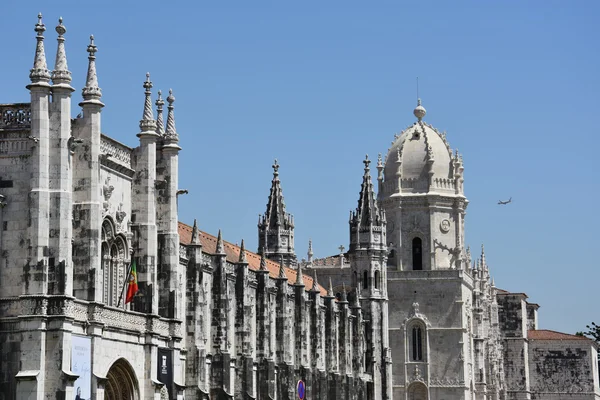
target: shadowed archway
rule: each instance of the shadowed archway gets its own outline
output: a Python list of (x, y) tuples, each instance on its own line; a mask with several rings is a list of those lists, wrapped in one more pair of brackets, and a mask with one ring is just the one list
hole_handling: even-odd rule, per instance
[(139, 400), (138, 383), (135, 374), (130, 364), (125, 359), (121, 358), (112, 365), (107, 374), (107, 382), (105, 388), (105, 400)]

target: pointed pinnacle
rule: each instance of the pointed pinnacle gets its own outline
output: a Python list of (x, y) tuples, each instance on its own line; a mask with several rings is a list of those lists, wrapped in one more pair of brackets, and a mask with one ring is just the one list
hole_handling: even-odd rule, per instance
[(52, 74), (52, 78), (54, 86), (61, 85), (69, 86), (70, 89), (73, 90), (69, 85), (71, 81), (71, 72), (68, 70), (66, 54), (64, 43), (65, 40), (63, 35), (67, 32), (62, 22), (62, 16), (59, 19), (59, 25), (57, 25), (55, 29), (59, 36), (57, 37), (58, 44), (55, 63), (55, 68)]
[(30, 79), (32, 83), (47, 83), (50, 79), (50, 72), (47, 68), (47, 64), (43, 42), (44, 38), (43, 34), (46, 28), (42, 21), (42, 14), (38, 13), (38, 22), (35, 26), (36, 36), (37, 41), (33, 67), (30, 71)]
[(244, 244), (244, 240), (242, 238), (240, 249), (239, 258), (238, 262), (241, 263), (246, 264), (248, 263)]
[(343, 283), (343, 287), (341, 297), (341, 301), (346, 302), (347, 302), (347, 294), (345, 286), (345, 283)]
[(174, 108), (173, 103), (175, 102), (175, 98), (173, 95), (172, 89), (169, 90), (169, 95), (167, 98), (167, 102), (169, 103), (168, 107), (167, 124), (165, 135), (172, 141), (177, 142), (178, 140), (178, 135), (175, 127)]
[(319, 292), (320, 291), (318, 286), (317, 277), (317, 272), (315, 268), (313, 276), (313, 283), (311, 289), (311, 291), (315, 292)]
[(194, 219), (194, 222), (192, 230), (191, 239), (191, 244), (199, 245), (200, 243), (200, 237), (196, 219)]
[(95, 53), (97, 52), (97, 48), (94, 42), (94, 36), (90, 35), (90, 43), (87, 48), (88, 56), (88, 68), (85, 87), (82, 90), (82, 95), (85, 101), (80, 104), (92, 104), (103, 105), (100, 101), (102, 94), (100, 87), (99, 89), (95, 60), (96, 60)]
[(331, 277), (329, 277), (329, 286), (327, 292), (327, 296), (330, 297), (334, 297), (334, 295), (333, 290)]
[(263, 251), (261, 255), (260, 264), (259, 270), (263, 271), (267, 271), (266, 261), (265, 252), (263, 248)]
[(278, 277), (282, 279), (287, 279), (287, 274), (286, 276), (285, 270), (283, 256), (281, 256), (280, 259), (280, 264), (279, 273)]
[(295, 284), (298, 285), (304, 285), (303, 279), (302, 266), (301, 264), (298, 264), (298, 266), (296, 280)]
[(163, 107), (165, 103), (163, 99), (162, 98), (162, 94), (161, 90), (158, 90), (157, 94), (158, 96), (156, 101), (155, 104), (157, 107), (156, 131), (157, 134), (162, 136), (164, 133), (163, 111)]
[(224, 254), (224, 247), (223, 243), (221, 230), (219, 228), (218, 234), (216, 248), (216, 254)]

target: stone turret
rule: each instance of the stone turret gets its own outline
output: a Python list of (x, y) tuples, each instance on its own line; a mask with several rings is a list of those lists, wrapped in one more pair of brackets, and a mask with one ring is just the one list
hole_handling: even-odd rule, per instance
[(272, 260), (278, 260), (279, 256), (283, 256), (286, 264), (295, 266), (297, 259), (294, 248), (294, 223), (293, 216), (286, 211), (285, 205), (279, 177), (279, 165), (276, 159), (273, 166), (273, 178), (267, 205), (267, 209), (264, 215), (259, 216), (258, 229), (259, 254), (265, 254), (266, 257)]
[(132, 214), (133, 229), (138, 231), (138, 243), (134, 244), (135, 256), (137, 260), (139, 290), (141, 294), (134, 299), (134, 310), (159, 314), (159, 302), (157, 278), (157, 258), (158, 254), (157, 241), (156, 210), (156, 195), (155, 191), (157, 155), (156, 146), (159, 137), (156, 132), (156, 122), (153, 116), (151, 96), (152, 83), (148, 72), (143, 85), (145, 90), (144, 95), (145, 100), (142, 118), (139, 123), (140, 131), (137, 135), (140, 144), (136, 151), (137, 155), (133, 185), (134, 200), (132, 206)]
[(50, 152), (50, 178), (49, 182), (50, 192), (50, 202), (55, 206), (57, 211), (50, 214), (50, 230), (59, 233), (50, 237), (49, 245), (55, 257), (54, 267), (55, 283), (51, 289), (54, 294), (73, 294), (73, 279), (72, 248), (72, 177), (71, 146), (74, 142), (71, 138), (71, 95), (74, 90), (71, 86), (71, 73), (68, 69), (65, 47), (64, 45), (66, 29), (60, 17), (56, 30), (58, 34), (58, 43), (56, 57), (55, 68), (52, 74), (52, 98), (51, 113), (55, 122), (50, 128), (50, 139), (55, 144), (57, 151)]
[(163, 102), (159, 91), (159, 97), (157, 101), (157, 126), (155, 131), (158, 136), (156, 173), (157, 177), (156, 189), (157, 219), (159, 259), (158, 267), (159, 285), (159, 314), (166, 317), (181, 319), (183, 315), (183, 294), (180, 288), (180, 274), (185, 271), (179, 271), (179, 246), (177, 196), (178, 186), (178, 156), (181, 148), (178, 144), (179, 138), (175, 127), (174, 106), (175, 98), (171, 89), (167, 98), (168, 105), (167, 124), (166, 132), (162, 135), (162, 108)]
[(48, 277), (48, 261), (47, 250), (49, 243), (48, 219), (49, 211), (49, 155), (50, 117), (49, 113), (50, 91), (50, 73), (47, 68), (43, 34), (46, 28), (42, 21), (42, 17), (40, 13), (35, 28), (37, 41), (34, 59), (34, 64), (30, 74), (31, 83), (26, 87), (30, 90), (31, 104), (31, 127), (32, 153), (31, 178), (29, 198), (30, 220), (29, 245), (30, 249), (28, 266), (24, 272), (29, 283), (24, 290), (26, 294), (43, 294), (47, 293)]
[[(357, 209), (351, 214), (350, 223), (350, 247), (349, 256), (357, 298), (353, 311), (356, 318), (364, 318), (369, 321), (365, 326), (368, 332), (362, 332), (362, 326), (355, 325), (352, 333), (358, 335), (354, 342), (359, 344), (366, 360), (363, 365), (353, 365), (352, 369), (357, 373), (366, 368), (367, 374), (378, 370), (387, 372), (387, 362), (386, 357), (389, 346), (388, 333), (383, 324), (387, 321), (387, 264), (386, 215), (384, 211), (380, 209), (373, 187), (369, 166), (370, 162), (367, 156), (364, 161), (365, 167)], [(374, 374), (374, 384), (369, 395), (373, 398), (385, 399), (389, 396), (382, 390), (391, 377), (385, 374)], [(380, 157), (378, 163), (378, 178), (381, 187), (381, 174), (382, 168)], [(363, 363), (363, 355), (355, 355), (353, 361)], [(365, 310), (364, 314), (357, 309), (359, 300)], [(363, 338), (371, 339), (363, 343)]]
[(76, 183), (73, 192), (73, 235), (74, 241), (73, 245), (74, 281), (74, 293), (76, 297), (93, 301), (103, 301), (103, 274), (101, 267), (101, 233), (102, 211), (100, 175), (101, 111), (104, 105), (101, 101), (102, 92), (98, 84), (95, 55), (97, 51), (93, 36), (90, 36), (90, 43), (87, 48), (89, 54), (86, 84), (82, 91), (83, 101), (79, 104), (83, 110), (83, 118), (77, 119), (74, 129), (74, 134), (82, 143), (77, 153), (78, 157), (74, 157), (73, 179)]

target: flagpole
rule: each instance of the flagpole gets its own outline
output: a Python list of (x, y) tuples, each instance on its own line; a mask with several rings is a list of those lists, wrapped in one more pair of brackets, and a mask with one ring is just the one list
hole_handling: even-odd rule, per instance
[(123, 293), (125, 290), (126, 285), (129, 283), (129, 278), (131, 273), (131, 269), (134, 261), (134, 257), (131, 257), (130, 262), (124, 282), (120, 295), (117, 306), (118, 309), (120, 307), (120, 303), (122, 299), (123, 295)]

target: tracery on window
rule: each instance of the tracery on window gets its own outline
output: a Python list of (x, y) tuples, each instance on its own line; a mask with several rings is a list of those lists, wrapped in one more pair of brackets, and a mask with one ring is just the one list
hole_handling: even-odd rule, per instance
[(410, 361), (416, 361), (418, 362), (426, 360), (426, 332), (425, 327), (422, 323), (416, 322), (411, 324), (407, 332), (408, 337), (409, 351), (409, 355)]
[(105, 304), (116, 307), (124, 285), (126, 271), (127, 251), (127, 242), (124, 236), (116, 233), (114, 224), (110, 218), (106, 218), (102, 224), (101, 241), (101, 259), (103, 275), (103, 300)]

